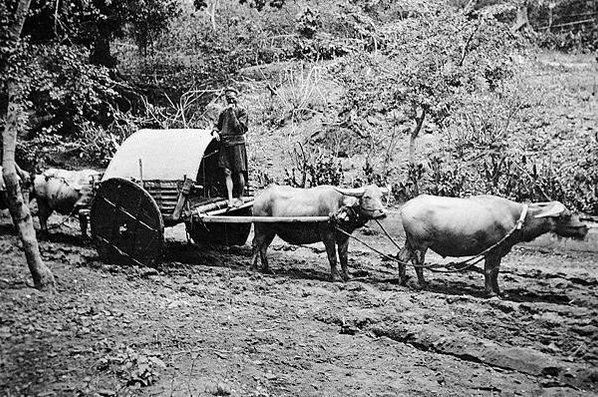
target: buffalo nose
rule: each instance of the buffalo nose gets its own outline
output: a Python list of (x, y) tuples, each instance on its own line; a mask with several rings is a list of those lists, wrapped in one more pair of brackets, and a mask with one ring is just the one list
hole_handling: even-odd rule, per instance
[(374, 215), (374, 218), (377, 219), (383, 219), (387, 217), (387, 215), (385, 211), (383, 210), (377, 210)]

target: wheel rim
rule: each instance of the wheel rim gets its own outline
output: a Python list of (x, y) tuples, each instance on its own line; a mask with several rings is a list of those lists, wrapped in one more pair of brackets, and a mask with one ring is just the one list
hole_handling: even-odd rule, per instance
[(99, 254), (102, 259), (115, 263), (135, 263), (141, 265), (150, 265), (159, 260), (163, 253), (164, 247), (164, 224), (162, 216), (154, 199), (142, 187), (131, 181), (121, 178), (111, 178), (101, 183), (92, 205), (90, 214), (91, 232)]

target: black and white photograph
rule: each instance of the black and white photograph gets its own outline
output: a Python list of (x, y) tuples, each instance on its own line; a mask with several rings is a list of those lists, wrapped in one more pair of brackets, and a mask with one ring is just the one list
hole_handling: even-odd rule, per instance
[(581, 397), (598, 395), (598, 0), (2, 0), (0, 8), (0, 397), (516, 397)]

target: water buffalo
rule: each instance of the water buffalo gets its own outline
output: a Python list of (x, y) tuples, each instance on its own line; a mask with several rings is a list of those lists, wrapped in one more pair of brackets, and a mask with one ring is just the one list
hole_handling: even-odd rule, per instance
[(476, 255), (497, 243), (515, 228), (514, 232), (500, 244), (485, 254), (485, 290), (488, 295), (500, 294), (497, 279), (501, 260), (518, 242), (528, 242), (545, 233), (552, 232), (564, 237), (584, 238), (589, 229), (561, 203), (557, 201), (542, 203), (522, 204), (496, 196), (486, 195), (463, 198), (455, 198), (421, 195), (407, 202), (401, 209), (402, 222), (406, 235), (406, 244), (399, 254), (399, 277), (401, 284), (405, 283), (405, 262), (413, 261), (420, 286), (425, 286), (422, 267), (426, 251), (430, 249), (443, 257), (456, 257)]
[(46, 235), (48, 231), (47, 220), (54, 210), (62, 215), (78, 214), (82, 235), (87, 237), (87, 216), (81, 210), (88, 207), (93, 197), (95, 184), (98, 183), (101, 177), (101, 173), (95, 170), (87, 169), (77, 171), (73, 171), (57, 169), (50, 169), (41, 174), (35, 176), (31, 195), (31, 199), (35, 198), (38, 206), (38, 215), (40, 223), (41, 232)]
[[(23, 199), (25, 203), (29, 202), (29, 194), (31, 187), (31, 183), (32, 183), (30, 174), (15, 164), (17, 173), (21, 187), (21, 190), (23, 195)], [(2, 174), (3, 170), (2, 166), (0, 166), (0, 210), (8, 209), (8, 200), (7, 195), (6, 188)]]
[[(341, 189), (331, 186), (320, 186), (308, 189), (304, 189), (273, 185), (266, 189), (255, 201), (253, 205), (253, 215), (266, 217), (333, 216), (338, 222), (298, 223), (254, 223), (252, 269), (257, 269), (257, 257), (259, 252), (261, 258), (262, 270), (266, 272), (270, 271), (266, 255), (267, 248), (276, 235), (291, 244), (308, 244), (322, 241), (325, 246), (331, 268), (331, 280), (336, 281), (341, 276), (345, 282), (349, 278), (347, 266), (349, 238), (335, 229), (335, 223), (348, 233), (363, 225), (371, 219), (381, 218), (385, 216), (385, 211), (381, 202), (382, 192), (377, 186), (369, 186), (359, 189)], [(338, 253), (342, 271), (339, 276), (337, 268), (337, 257), (335, 243), (338, 248)]]

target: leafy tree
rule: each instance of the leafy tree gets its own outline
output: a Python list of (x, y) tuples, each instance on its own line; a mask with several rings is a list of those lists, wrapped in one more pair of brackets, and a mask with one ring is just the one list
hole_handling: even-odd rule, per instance
[[(25, 23), (23, 34), (31, 37), (32, 43), (63, 42), (91, 47), (90, 59), (93, 64), (114, 67), (117, 61), (111, 52), (111, 42), (116, 38), (121, 38), (130, 33), (143, 53), (153, 44), (158, 34), (166, 29), (169, 20), (180, 12), (180, 0), (125, 0), (121, 1), (105, 0), (82, 0), (64, 1), (56, 0), (52, 1), (34, 0), (31, 7), (30, 16)], [(9, 4), (17, 1), (7, 0)]]
[[(24, 116), (22, 112), (22, 105), (28, 86), (28, 81), (23, 75), (24, 64), (19, 60), (19, 55), (22, 51), (22, 46), (19, 39), (30, 4), (30, 0), (21, 0), (15, 5), (13, 17), (3, 20), (3, 26), (0, 44), (0, 73), (5, 76), (4, 83), (8, 97), (5, 123), (3, 135), (3, 155), (2, 159), (3, 177), (6, 185), (9, 208), (13, 221), (18, 230), (23, 246), (27, 262), (36, 288), (51, 291), (55, 291), (55, 280), (52, 273), (45, 265), (41, 257), (29, 208), (23, 199), (17, 174), (17, 169), (15, 161), (15, 151), (18, 131), (24, 121)], [(8, 8), (2, 10), (8, 13)]]
[[(24, 138), (19, 141), (17, 148), (17, 159), (28, 168), (39, 168), (52, 161), (56, 151), (61, 152), (67, 148), (71, 154), (99, 165), (104, 165), (111, 153), (97, 153), (98, 146), (104, 146), (110, 133), (125, 137), (128, 133), (128, 128), (120, 125), (121, 121), (131, 120), (131, 106), (117, 89), (122, 91), (123, 85), (112, 79), (107, 68), (88, 64), (88, 53), (79, 46), (55, 45), (29, 45), (24, 48), (19, 61), (24, 65), (23, 72), (28, 81), (28, 89), (25, 95), (25, 110), (29, 113), (28, 122), (19, 133)], [(89, 155), (100, 155), (104, 155), (90, 160)]]
[[(289, 41), (287, 32), (293, 32), (294, 22), (292, 10), (280, 11), (269, 6), (260, 11), (246, 4), (240, 5), (238, 0), (210, 0), (201, 5), (196, 2), (200, 12), (190, 7), (184, 7), (180, 15), (173, 19), (168, 29), (155, 44), (156, 54), (150, 54), (143, 59), (130, 55), (131, 62), (121, 65), (121, 69), (128, 75), (132, 76), (144, 86), (152, 86), (158, 91), (163, 92), (176, 102), (186, 91), (210, 89), (228, 83), (231, 77), (241, 69), (250, 66), (288, 59), (292, 54), (293, 48)], [(163, 95), (158, 98), (159, 104), (170, 105)]]
[(166, 30), (168, 24), (180, 11), (179, 1), (175, 0), (138, 0), (129, 2), (129, 14), (127, 21), (131, 23), (133, 36), (138, 46), (144, 54), (147, 54), (148, 47), (154, 43), (160, 33)]
[(410, 160), (414, 161), (416, 140), (428, 119), (440, 127), (447, 118), (472, 93), (491, 92), (506, 77), (510, 75), (509, 59), (510, 48), (514, 40), (506, 25), (499, 22), (490, 14), (479, 14), (472, 18), (467, 10), (459, 11), (451, 8), (430, 6), (421, 10), (415, 15), (384, 29), (383, 34), (385, 38), (380, 51), (369, 53), (358, 53), (341, 62), (337, 72), (340, 82), (346, 89), (340, 115), (350, 114), (354, 128), (364, 130), (374, 142), (373, 148), (388, 139), (388, 134), (380, 128), (386, 124), (396, 128), (411, 120), (410, 135)]

